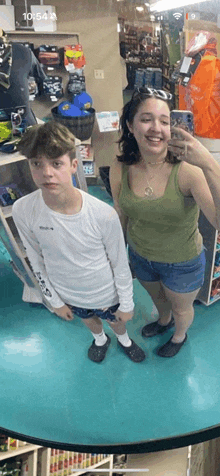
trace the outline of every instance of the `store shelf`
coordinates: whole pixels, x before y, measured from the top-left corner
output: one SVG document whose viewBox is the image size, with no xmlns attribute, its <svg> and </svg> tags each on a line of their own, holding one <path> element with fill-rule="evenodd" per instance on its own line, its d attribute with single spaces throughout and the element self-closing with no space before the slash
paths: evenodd
<svg viewBox="0 0 220 476">
<path fill-rule="evenodd" d="M 27 160 L 26 157 L 23 156 L 19 153 L 21 152 L 13 152 L 15 153 L 8 154 L 0 153 L 0 166 L 6 165 L 11 163 L 16 162 L 23 160 Z"/>
<path fill-rule="evenodd" d="M 85 472 L 98 468 L 110 462 L 110 457 L 107 457 L 105 458 L 99 462 L 91 466 L 82 468 L 83 469 L 79 469 L 79 471 L 73 471 L 70 476 L 76 475 L 74 476 L 79 476 L 83 474 L 85 474 Z"/>
<path fill-rule="evenodd" d="M 30 476 L 52 476 L 55 472 L 60 476 L 79 476 L 86 473 L 86 472 L 93 471 L 97 468 L 105 467 L 105 472 L 107 472 L 108 476 L 112 476 L 113 466 L 113 455 L 95 455 L 71 452 L 62 450 L 54 450 L 41 446 L 23 443 L 18 440 L 12 440 L 14 445 L 16 443 L 16 449 L 0 452 L 0 460 L 4 466 L 6 460 L 13 458 L 15 462 L 17 460 L 22 461 L 21 473 Z M 9 448 L 11 438 L 8 438 L 7 444 Z M 91 465 L 92 458 L 95 458 L 96 462 Z M 55 464 L 57 467 L 57 471 L 55 471 Z"/>
<path fill-rule="evenodd" d="M 0 452 L 0 461 L 2 461 L 6 459 L 18 456 L 31 452 L 40 448 L 42 448 L 42 446 L 28 444 L 13 450 L 9 450 L 4 452 Z"/>
<path fill-rule="evenodd" d="M 34 36 L 34 35 L 39 36 L 44 35 L 44 36 L 48 35 L 49 37 L 54 36 L 78 36 L 79 38 L 79 33 L 68 32 L 60 31 L 50 31 L 52 32 L 44 31 L 46 32 L 42 31 L 37 32 L 33 30 L 17 30 L 13 31 L 6 31 L 7 35 L 10 36 L 24 35 L 29 36 L 29 35 Z"/>
<path fill-rule="evenodd" d="M 2 211 L 5 218 L 8 218 L 12 216 L 12 205 L 10 205 L 8 206 L 2 207 Z"/>
<path fill-rule="evenodd" d="M 205 248 L 206 258 L 206 267 L 205 272 L 204 283 L 197 296 L 197 299 L 205 305 L 209 305 L 215 302 L 218 299 L 211 299 L 212 285 L 215 280 L 218 279 L 218 275 L 214 276 L 215 257 L 218 233 L 214 227 L 210 224 L 202 212 L 200 212 L 199 223 L 199 228 L 201 233 L 203 237 L 203 243 Z"/>
</svg>

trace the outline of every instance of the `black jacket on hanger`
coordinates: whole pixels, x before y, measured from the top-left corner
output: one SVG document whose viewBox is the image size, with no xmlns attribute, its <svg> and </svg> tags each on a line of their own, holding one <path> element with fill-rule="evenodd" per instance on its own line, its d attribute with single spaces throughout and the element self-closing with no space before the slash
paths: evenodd
<svg viewBox="0 0 220 476">
<path fill-rule="evenodd" d="M 26 108 L 25 118 L 28 126 L 37 123 L 36 118 L 29 104 L 29 95 L 28 80 L 29 76 L 33 76 L 38 84 L 42 82 L 47 77 L 42 67 L 33 53 L 30 48 L 18 43 L 12 43 L 12 63 L 10 77 L 10 87 L 7 89 L 0 85 L 0 108 L 3 109 L 11 108 L 21 106 L 25 106 Z"/>
</svg>

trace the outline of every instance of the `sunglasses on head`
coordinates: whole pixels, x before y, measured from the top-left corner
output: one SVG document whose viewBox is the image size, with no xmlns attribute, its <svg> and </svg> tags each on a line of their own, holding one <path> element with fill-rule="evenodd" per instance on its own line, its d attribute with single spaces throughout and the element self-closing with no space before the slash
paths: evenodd
<svg viewBox="0 0 220 476">
<path fill-rule="evenodd" d="M 168 92 L 166 92 L 162 90 L 158 90 L 147 87 L 142 87 L 135 89 L 135 90 L 132 96 L 132 100 L 136 98 L 137 96 L 141 96 L 154 97 L 167 101 L 170 101 L 172 98 L 172 94 Z"/>
</svg>

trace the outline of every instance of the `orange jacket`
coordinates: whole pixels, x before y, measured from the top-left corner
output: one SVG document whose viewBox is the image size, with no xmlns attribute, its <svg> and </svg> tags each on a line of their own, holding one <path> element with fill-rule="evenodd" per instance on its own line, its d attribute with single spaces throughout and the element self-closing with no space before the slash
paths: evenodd
<svg viewBox="0 0 220 476">
<path fill-rule="evenodd" d="M 202 137 L 211 138 L 220 138 L 220 59 L 210 53 L 206 52 L 202 58 L 194 74 L 186 87 L 179 85 L 179 109 L 190 110 L 194 113 L 194 118 L 195 134 Z"/>
</svg>

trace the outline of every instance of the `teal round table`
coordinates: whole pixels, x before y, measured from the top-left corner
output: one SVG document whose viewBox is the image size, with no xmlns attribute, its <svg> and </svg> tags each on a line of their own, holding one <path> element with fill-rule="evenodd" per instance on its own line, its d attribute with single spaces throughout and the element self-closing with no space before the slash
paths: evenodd
<svg viewBox="0 0 220 476">
<path fill-rule="evenodd" d="M 105 327 L 112 340 L 106 358 L 101 364 L 95 364 L 88 359 L 87 352 L 93 338 L 79 318 L 67 323 L 42 306 L 22 302 L 22 283 L 14 274 L 7 260 L 0 253 L 0 288 L 1 292 L 0 313 L 0 432 L 34 443 L 46 446 L 86 452 L 105 453 L 143 453 L 164 450 L 193 444 L 220 436 L 220 301 L 208 307 L 199 304 L 195 305 L 195 320 L 188 334 L 188 340 L 178 355 L 170 359 L 158 357 L 155 349 L 171 337 L 172 330 L 165 335 L 144 340 L 141 335 L 141 327 L 152 320 L 152 302 L 136 280 L 134 282 L 134 295 L 136 304 L 134 320 L 127 325 L 129 334 L 147 353 L 146 361 L 138 364 L 132 362 L 117 345 L 116 338 L 105 323 Z"/>
</svg>

